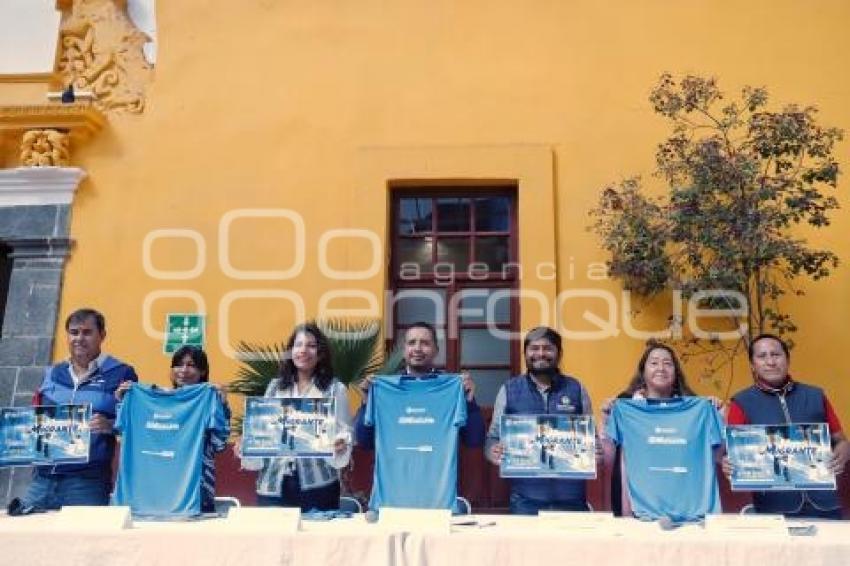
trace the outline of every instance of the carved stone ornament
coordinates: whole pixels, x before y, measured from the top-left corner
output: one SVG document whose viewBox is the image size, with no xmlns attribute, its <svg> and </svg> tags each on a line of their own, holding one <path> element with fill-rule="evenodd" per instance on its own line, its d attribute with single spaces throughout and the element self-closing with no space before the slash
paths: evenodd
<svg viewBox="0 0 850 566">
<path fill-rule="evenodd" d="M 65 84 L 73 84 L 75 90 L 93 92 L 95 96 L 94 106 L 105 112 L 122 112 L 141 113 L 144 107 L 145 86 L 151 81 L 152 69 L 143 57 L 143 46 L 148 40 L 146 35 L 134 27 L 126 12 L 125 0 L 74 0 L 59 5 L 64 8 L 60 33 L 60 52 L 57 67 Z"/>
<path fill-rule="evenodd" d="M 26 131 L 22 138 L 20 159 L 22 165 L 31 167 L 52 166 L 67 166 L 70 162 L 70 138 L 68 134 L 54 129 L 36 129 Z"/>
<path fill-rule="evenodd" d="M 68 166 L 71 145 L 83 144 L 101 130 L 106 120 L 105 115 L 87 103 L 55 104 L 49 103 L 37 105 L 0 106 L 0 144 L 20 143 L 18 154 L 22 166 L 36 167 L 47 166 Z"/>
</svg>

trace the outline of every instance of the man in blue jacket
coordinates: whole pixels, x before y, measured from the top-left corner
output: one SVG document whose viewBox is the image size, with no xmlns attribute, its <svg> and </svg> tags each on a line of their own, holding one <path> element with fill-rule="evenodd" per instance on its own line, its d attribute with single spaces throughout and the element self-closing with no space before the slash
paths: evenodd
<svg viewBox="0 0 850 566">
<path fill-rule="evenodd" d="M 500 423 L 502 414 L 550 415 L 592 415 L 591 403 L 585 388 L 578 380 L 559 371 L 562 349 L 561 337 L 553 328 L 539 327 L 532 330 L 525 336 L 523 347 L 528 373 L 510 378 L 500 389 L 494 404 L 492 421 L 488 432 L 485 453 L 490 461 L 496 465 L 500 463 L 504 450 L 500 438 Z M 554 478 L 513 478 L 511 482 L 510 509 L 512 513 L 535 515 L 541 510 L 587 511 L 585 481 Z"/>
<path fill-rule="evenodd" d="M 139 381 L 132 367 L 102 352 L 101 345 L 106 336 L 105 319 L 101 313 L 92 309 L 79 309 L 68 316 L 65 325 L 70 358 L 47 369 L 33 400 L 34 405 L 91 404 L 92 418 L 89 424 L 91 433 L 89 461 L 83 464 L 66 464 L 34 468 L 33 481 L 22 498 L 16 498 L 9 504 L 9 514 L 14 515 L 59 508 L 65 505 L 108 505 L 112 483 L 112 461 L 116 443 L 113 425 L 116 415 L 116 402 L 115 391 L 123 381 Z"/>
</svg>

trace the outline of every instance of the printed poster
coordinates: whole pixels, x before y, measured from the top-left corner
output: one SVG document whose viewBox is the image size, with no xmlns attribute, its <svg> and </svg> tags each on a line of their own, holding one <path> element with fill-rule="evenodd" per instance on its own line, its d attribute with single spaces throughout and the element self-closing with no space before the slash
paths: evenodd
<svg viewBox="0 0 850 566">
<path fill-rule="evenodd" d="M 576 479 L 591 479 L 596 477 L 596 433 L 593 417 L 588 415 L 503 415 L 501 422 L 501 440 L 504 449 L 500 469 L 500 477 L 546 477 Z"/>
<path fill-rule="evenodd" d="M 786 425 L 736 425 L 726 427 L 726 439 L 728 456 L 733 467 L 731 486 L 734 491 L 809 490 L 832 490 L 836 488 L 835 477 L 826 467 L 832 456 L 829 428 L 826 423 L 805 423 Z"/>
<path fill-rule="evenodd" d="M 247 397 L 243 423 L 242 456 L 247 458 L 256 457 L 329 457 L 333 455 L 333 446 L 336 434 L 335 403 L 334 398 L 281 398 Z"/>
<path fill-rule="evenodd" d="M 5 407 L 0 409 L 0 466 L 39 466 L 88 462 L 89 454 L 91 409 L 91 405 L 57 405 L 53 406 Z"/>
</svg>

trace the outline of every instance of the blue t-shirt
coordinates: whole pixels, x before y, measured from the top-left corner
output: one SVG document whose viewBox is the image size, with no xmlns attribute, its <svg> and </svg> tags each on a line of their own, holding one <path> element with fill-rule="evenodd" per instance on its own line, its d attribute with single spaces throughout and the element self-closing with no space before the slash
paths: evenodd
<svg viewBox="0 0 850 566">
<path fill-rule="evenodd" d="M 369 506 L 371 510 L 383 507 L 432 508 L 455 509 L 457 494 L 458 430 L 467 422 L 466 404 L 461 377 L 456 374 L 440 374 L 425 380 L 399 376 L 378 376 L 372 384 L 366 408 L 364 421 L 366 425 L 375 427 L 376 458 L 372 491 Z"/>
<path fill-rule="evenodd" d="M 629 493 L 634 513 L 638 518 L 654 520 L 664 516 L 675 521 L 697 520 L 709 513 L 720 513 L 720 501 L 712 449 L 721 443 L 721 418 L 711 401 L 696 396 L 664 400 L 618 399 L 615 403 L 606 427 L 608 437 L 623 448 Z"/>
<path fill-rule="evenodd" d="M 129 505 L 134 517 L 171 518 L 187 517 L 200 514 L 202 494 L 201 485 L 204 446 L 208 432 L 225 439 L 230 431 L 223 406 L 215 389 L 205 382 L 172 390 L 166 390 L 148 385 L 133 385 L 125 395 L 119 409 L 115 427 L 122 434 L 120 463 L 117 483 L 112 500 L 112 505 Z"/>
</svg>

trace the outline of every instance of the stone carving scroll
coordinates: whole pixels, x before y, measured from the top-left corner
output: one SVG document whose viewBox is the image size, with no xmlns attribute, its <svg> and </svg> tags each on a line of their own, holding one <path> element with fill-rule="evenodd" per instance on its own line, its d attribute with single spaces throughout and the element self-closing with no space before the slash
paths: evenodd
<svg viewBox="0 0 850 566">
<path fill-rule="evenodd" d="M 152 76 L 152 69 L 143 56 L 143 46 L 148 40 L 146 35 L 134 27 L 126 12 L 126 6 L 122 0 L 75 0 L 64 13 L 60 33 L 60 53 L 58 61 L 58 69 L 65 84 L 73 84 L 75 90 L 92 91 L 95 96 L 94 104 L 100 111 L 140 113 L 145 107 L 145 88 Z"/>
</svg>

